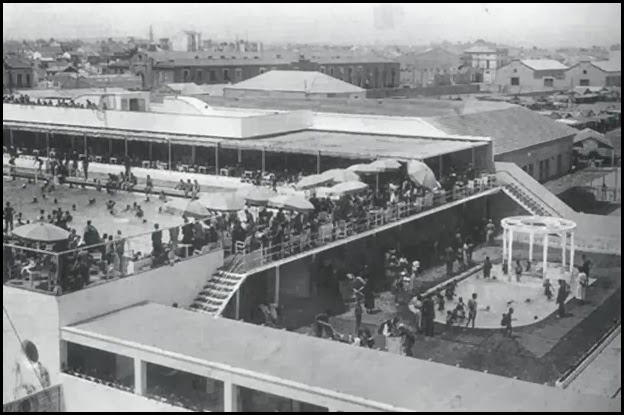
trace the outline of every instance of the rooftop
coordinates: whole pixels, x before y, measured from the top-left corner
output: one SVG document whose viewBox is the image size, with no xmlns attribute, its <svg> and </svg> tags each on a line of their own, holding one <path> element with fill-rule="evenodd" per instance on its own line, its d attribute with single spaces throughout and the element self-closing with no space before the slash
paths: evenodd
<svg viewBox="0 0 624 415">
<path fill-rule="evenodd" d="M 520 61 L 525 65 L 534 70 L 566 70 L 569 68 L 560 62 L 552 59 L 525 59 Z"/>
<path fill-rule="evenodd" d="M 606 136 L 590 128 L 586 128 L 577 133 L 574 138 L 574 143 L 578 143 L 591 138 L 594 139 L 603 145 L 609 148 L 613 148 L 613 146 L 608 138 L 604 137 Z"/>
<path fill-rule="evenodd" d="M 277 91 L 302 92 L 313 94 L 346 93 L 364 93 L 364 89 L 319 72 L 311 71 L 272 70 L 236 84 L 226 86 L 225 89 L 242 90 Z"/>
<path fill-rule="evenodd" d="M 592 62 L 592 64 L 603 71 L 608 72 L 621 72 L 621 61 L 619 60 L 609 60 L 607 61 L 598 61 Z"/>
<path fill-rule="evenodd" d="M 317 155 L 320 150 L 325 155 L 329 155 L 356 159 L 373 158 L 425 159 L 464 150 L 483 145 L 487 145 L 487 142 L 479 141 L 474 142 L 466 141 L 423 138 L 410 138 L 395 136 L 383 136 L 371 134 L 361 134 L 315 131 L 302 131 L 292 133 L 282 134 L 276 137 L 251 140 L 228 140 L 221 143 L 222 147 L 232 146 L 250 149 L 277 149 L 282 152 L 291 152 Z"/>
<path fill-rule="evenodd" d="M 473 53 L 478 54 L 476 53 L 487 54 L 492 54 L 497 53 L 497 49 L 487 46 L 474 46 L 464 51 L 464 53 Z"/>
<path fill-rule="evenodd" d="M 577 411 L 618 410 L 616 401 L 581 395 L 563 390 L 507 378 L 377 351 L 221 318 L 209 318 L 199 313 L 149 303 L 128 308 L 63 329 L 64 332 L 100 338 L 135 350 L 156 350 L 174 360 L 186 357 L 196 359 L 210 365 L 224 367 L 267 378 L 274 382 L 291 382 L 301 387 L 348 395 L 399 408 L 423 411 L 463 410 L 468 411 L 501 411 L 542 410 Z M 381 382 L 371 382 L 371 379 L 385 379 Z"/>
</svg>

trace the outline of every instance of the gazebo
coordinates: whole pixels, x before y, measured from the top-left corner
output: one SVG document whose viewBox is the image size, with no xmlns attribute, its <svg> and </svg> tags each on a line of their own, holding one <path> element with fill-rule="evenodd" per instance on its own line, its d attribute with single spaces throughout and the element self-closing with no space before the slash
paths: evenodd
<svg viewBox="0 0 624 415">
<path fill-rule="evenodd" d="M 529 234 L 529 262 L 533 262 L 533 248 L 536 236 L 543 238 L 543 275 L 546 276 L 548 258 L 549 236 L 556 235 L 561 238 L 562 258 L 562 271 L 565 271 L 566 265 L 568 265 L 570 274 L 573 271 L 575 250 L 574 240 L 576 225 L 575 221 L 554 217 L 532 216 L 517 216 L 505 218 L 501 222 L 503 233 L 503 259 L 507 258 L 507 263 L 511 266 L 513 259 L 513 242 L 514 234 Z M 566 252 L 569 239 L 569 264 L 566 264 Z"/>
</svg>

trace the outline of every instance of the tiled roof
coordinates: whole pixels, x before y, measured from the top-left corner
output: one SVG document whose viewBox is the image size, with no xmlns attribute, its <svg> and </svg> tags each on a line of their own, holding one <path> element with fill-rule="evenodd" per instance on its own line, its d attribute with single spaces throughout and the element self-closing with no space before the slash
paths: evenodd
<svg viewBox="0 0 624 415">
<path fill-rule="evenodd" d="M 598 61 L 592 62 L 592 64 L 601 70 L 607 72 L 621 72 L 621 61 L 619 60 L 610 60 L 608 61 Z"/>
<path fill-rule="evenodd" d="M 521 107 L 516 106 L 511 108 L 463 115 L 439 117 L 426 120 L 448 134 L 491 137 L 493 141 L 494 154 L 498 155 L 559 139 L 565 137 L 571 137 L 576 134 L 577 130 L 552 120 L 537 113 Z"/>
<path fill-rule="evenodd" d="M 574 143 L 578 143 L 583 141 L 587 139 L 594 139 L 600 143 L 610 148 L 614 147 L 613 146 L 608 138 L 604 135 L 590 128 L 585 128 L 587 129 L 582 130 L 575 135 L 574 139 Z"/>
<path fill-rule="evenodd" d="M 8 56 L 7 56 L 3 58 L 4 63 L 8 68 L 15 69 L 27 69 L 32 68 L 32 64 L 23 60 L 14 57 Z"/>
<path fill-rule="evenodd" d="M 474 46 L 464 51 L 464 53 L 477 53 L 490 54 L 497 53 L 497 49 L 486 46 Z"/>
<path fill-rule="evenodd" d="M 285 91 L 315 93 L 361 93 L 366 91 L 364 89 L 319 72 L 307 71 L 284 71 L 277 70 L 267 72 L 236 84 L 227 86 L 226 89 L 247 90 L 280 91 Z"/>
<path fill-rule="evenodd" d="M 525 59 L 520 61 L 525 65 L 534 70 L 566 70 L 569 68 L 560 62 L 552 59 Z"/>
</svg>

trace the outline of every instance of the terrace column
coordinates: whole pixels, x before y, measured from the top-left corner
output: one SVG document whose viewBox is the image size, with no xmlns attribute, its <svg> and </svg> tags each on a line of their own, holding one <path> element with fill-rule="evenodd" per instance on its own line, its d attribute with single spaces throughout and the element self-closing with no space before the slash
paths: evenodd
<svg viewBox="0 0 624 415">
<path fill-rule="evenodd" d="M 108 139 L 109 149 L 109 158 L 112 157 L 113 150 L 112 149 L 112 138 L 110 138 Z"/>
<path fill-rule="evenodd" d="M 567 235 L 567 231 L 565 232 L 563 232 L 561 237 L 562 243 L 562 268 L 565 269 L 566 265 L 566 253 Z"/>
<path fill-rule="evenodd" d="M 544 236 L 543 245 L 543 278 L 547 278 L 547 273 L 546 275 L 547 268 L 548 246 L 549 240 L 549 236 L 547 232 Z"/>
<path fill-rule="evenodd" d="M 224 412 L 239 412 L 238 397 L 238 387 L 230 381 L 224 381 Z"/>
<path fill-rule="evenodd" d="M 150 162 L 151 163 L 153 159 L 153 143 L 150 141 L 148 145 L 148 158 Z"/>
<path fill-rule="evenodd" d="M 276 265 L 275 274 L 275 294 L 274 303 L 279 306 L 279 298 L 280 278 L 280 267 Z"/>
<path fill-rule="evenodd" d="M 240 318 L 240 286 L 239 289 L 237 289 L 235 296 L 235 320 L 239 320 Z"/>
<path fill-rule="evenodd" d="M 266 161 L 265 160 L 265 150 L 266 149 L 262 148 L 261 155 L 262 161 L 261 159 L 262 167 L 262 176 L 266 175 L 265 174 Z"/>
<path fill-rule="evenodd" d="M 217 175 L 221 174 L 219 172 L 219 145 L 217 142 L 217 144 L 215 147 L 215 174 Z"/>
<path fill-rule="evenodd" d="M 74 151 L 75 147 L 75 136 L 73 135 L 71 135 L 70 138 L 72 152 Z"/>
<path fill-rule="evenodd" d="M 126 136 L 124 139 L 124 154 L 127 158 L 128 156 L 128 139 Z"/>
<path fill-rule="evenodd" d="M 86 133 L 84 135 L 83 133 L 84 150 L 85 157 L 87 156 L 88 152 L 88 139 Z"/>
<path fill-rule="evenodd" d="M 61 370 L 67 367 L 68 357 L 68 352 L 67 341 L 61 339 L 60 344 L 60 362 Z"/>
<path fill-rule="evenodd" d="M 570 273 L 572 273 L 574 268 L 575 260 L 575 233 L 573 230 L 570 235 L 570 258 L 569 267 Z"/>
<path fill-rule="evenodd" d="M 532 263 L 533 261 L 534 240 L 534 233 L 532 232 L 530 232 L 529 237 L 529 262 Z"/>
<path fill-rule="evenodd" d="M 172 149 L 171 140 L 169 137 L 168 142 L 168 168 L 171 172 L 172 168 Z"/>
<path fill-rule="evenodd" d="M 134 362 L 134 378 L 135 382 L 134 387 L 135 394 L 143 396 L 145 395 L 147 383 L 147 367 L 145 362 L 135 357 Z"/>
<path fill-rule="evenodd" d="M 197 146 L 193 145 L 191 147 L 191 163 L 194 167 L 196 160 L 196 147 Z"/>
<path fill-rule="evenodd" d="M 322 152 L 318 151 L 317 156 L 317 174 L 320 174 L 321 170 L 321 153 Z"/>
<path fill-rule="evenodd" d="M 14 131 L 13 129 L 9 129 L 10 141 L 10 146 L 13 147 L 14 147 Z"/>
<path fill-rule="evenodd" d="M 441 154 L 439 157 L 439 174 L 438 178 L 441 179 L 443 174 L 443 159 Z"/>
<path fill-rule="evenodd" d="M 242 163 L 242 150 L 239 146 L 237 149 L 237 160 L 239 164 Z"/>
<path fill-rule="evenodd" d="M 508 270 L 511 270 L 513 257 L 513 230 L 509 228 L 509 233 L 508 237 L 509 241 L 509 246 L 507 256 L 508 254 Z"/>
<path fill-rule="evenodd" d="M 48 131 L 46 131 L 46 156 L 49 157 L 50 151 L 50 132 Z"/>
</svg>

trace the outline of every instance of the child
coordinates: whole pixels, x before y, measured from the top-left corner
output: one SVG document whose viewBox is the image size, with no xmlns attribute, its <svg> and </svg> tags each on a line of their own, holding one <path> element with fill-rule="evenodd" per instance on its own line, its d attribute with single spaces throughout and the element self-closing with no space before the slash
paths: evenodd
<svg viewBox="0 0 624 415">
<path fill-rule="evenodd" d="M 491 274 L 492 264 L 490 260 L 489 256 L 486 256 L 485 261 L 483 265 L 483 275 L 484 279 L 489 279 Z"/>
<path fill-rule="evenodd" d="M 453 312 L 449 310 L 446 315 L 446 326 L 448 331 L 451 331 L 453 326 L 454 325 L 456 321 L 455 316 Z"/>
<path fill-rule="evenodd" d="M 508 312 L 509 313 L 504 313 L 502 316 L 501 324 L 504 328 L 503 330 L 503 334 L 505 337 L 510 336 L 511 338 L 512 332 L 512 321 L 514 320 L 512 317 L 514 310 L 513 308 L 510 308 Z"/>
<path fill-rule="evenodd" d="M 553 296 L 552 287 L 552 286 L 549 279 L 545 279 L 544 283 L 543 284 L 544 290 L 544 294 L 549 302 L 550 301 L 551 301 Z"/>
<path fill-rule="evenodd" d="M 462 297 L 459 297 L 458 302 L 456 306 L 457 316 L 459 320 L 464 320 L 466 315 L 465 312 L 465 305 Z"/>
<path fill-rule="evenodd" d="M 517 260 L 517 261 L 515 269 L 516 279 L 518 283 L 519 281 L 520 283 L 523 270 L 520 260 Z"/>
<path fill-rule="evenodd" d="M 445 309 L 445 302 L 444 295 L 442 295 L 441 291 L 436 292 L 436 296 L 438 304 L 438 311 L 444 311 Z"/>
</svg>

